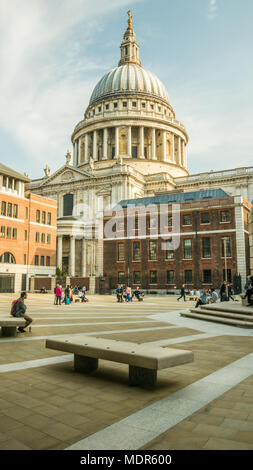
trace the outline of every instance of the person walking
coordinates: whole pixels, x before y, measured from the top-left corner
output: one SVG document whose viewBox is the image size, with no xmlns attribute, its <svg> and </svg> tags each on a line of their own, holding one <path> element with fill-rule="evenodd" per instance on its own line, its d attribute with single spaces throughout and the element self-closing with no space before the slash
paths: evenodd
<svg viewBox="0 0 253 470">
<path fill-rule="evenodd" d="M 21 292 L 21 294 L 20 298 L 16 300 L 13 306 L 12 315 L 17 318 L 23 317 L 26 321 L 26 323 L 24 327 L 18 327 L 18 332 L 25 333 L 25 328 L 26 328 L 32 323 L 33 319 L 29 316 L 26 313 L 27 307 L 24 302 L 24 301 L 27 297 L 27 293 L 25 292 Z"/>
<path fill-rule="evenodd" d="M 61 305 L 62 293 L 62 292 L 61 288 L 59 284 L 57 284 L 56 289 L 56 294 L 55 292 L 56 298 L 56 305 L 59 305 L 57 304 Z"/>
<path fill-rule="evenodd" d="M 181 288 L 180 297 L 178 298 L 177 299 L 178 302 L 182 297 L 184 297 L 184 301 L 186 301 L 185 290 L 185 285 L 183 284 Z"/>
<path fill-rule="evenodd" d="M 125 290 L 126 294 L 126 301 L 128 302 L 132 302 L 132 291 L 130 286 L 127 286 Z"/>
</svg>

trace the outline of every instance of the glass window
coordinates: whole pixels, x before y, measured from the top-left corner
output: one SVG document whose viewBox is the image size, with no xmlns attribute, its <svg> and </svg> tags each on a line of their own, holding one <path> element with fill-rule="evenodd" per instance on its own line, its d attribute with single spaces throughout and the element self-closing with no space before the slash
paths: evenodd
<svg viewBox="0 0 253 470">
<path fill-rule="evenodd" d="M 192 270 L 185 270 L 184 274 L 185 280 L 185 284 L 192 284 Z"/>
<path fill-rule="evenodd" d="M 114 103 L 114 108 L 117 108 L 118 107 L 118 103 Z"/>
<path fill-rule="evenodd" d="M 73 210 L 73 206 L 74 198 L 73 194 L 65 194 L 63 198 L 63 216 L 72 216 Z"/>
<path fill-rule="evenodd" d="M 108 105 L 107 103 L 105 107 L 107 111 L 109 108 L 109 104 Z"/>
<path fill-rule="evenodd" d="M 41 236 L 41 242 L 44 243 L 45 243 L 45 233 L 42 233 Z"/>
<path fill-rule="evenodd" d="M 46 266 L 50 266 L 50 256 L 47 256 L 46 259 Z"/>
<path fill-rule="evenodd" d="M 221 216 L 220 221 L 223 222 L 229 222 L 230 218 L 229 220 L 229 211 L 227 210 L 223 211 L 221 211 L 220 216 Z"/>
<path fill-rule="evenodd" d="M 41 256 L 40 265 L 43 266 L 44 266 L 44 256 Z"/>
<path fill-rule="evenodd" d="M 8 203 L 7 211 L 7 215 L 8 217 L 12 217 L 12 204 L 10 203 Z"/>
<path fill-rule="evenodd" d="M 44 210 L 42 213 L 42 224 L 45 224 L 46 222 L 46 213 Z"/>
<path fill-rule="evenodd" d="M 210 216 L 208 212 L 204 212 L 202 213 L 201 214 L 201 223 L 203 224 L 210 223 Z"/>
<path fill-rule="evenodd" d="M 205 237 L 203 238 L 202 239 L 202 257 L 205 258 L 211 258 L 211 242 L 210 238 Z"/>
<path fill-rule="evenodd" d="M 124 256 L 124 243 L 119 243 L 118 246 L 118 261 L 124 261 L 125 257 Z"/>
<path fill-rule="evenodd" d="M 150 284 L 157 284 L 157 271 L 150 271 Z"/>
<path fill-rule="evenodd" d="M 221 239 L 222 249 L 222 257 L 231 257 L 231 250 L 230 237 L 224 237 Z"/>
<path fill-rule="evenodd" d="M 127 107 L 127 102 L 123 102 L 123 107 Z"/>
<path fill-rule="evenodd" d="M 146 106 L 146 104 L 144 103 L 142 103 L 142 108 L 145 108 Z"/>
<path fill-rule="evenodd" d="M 7 232 L 6 236 L 9 240 L 11 237 L 11 227 L 7 227 Z"/>
<path fill-rule="evenodd" d="M 211 284 L 212 280 L 211 270 L 203 270 L 203 283 L 207 284 Z"/>
<path fill-rule="evenodd" d="M 168 227 L 172 227 L 172 215 L 168 215 Z"/>
<path fill-rule="evenodd" d="M 7 187 L 7 176 L 3 176 L 3 186 L 6 187 Z"/>
<path fill-rule="evenodd" d="M 39 264 L 39 256 L 37 255 L 35 255 L 34 260 L 34 264 L 38 266 Z"/>
<path fill-rule="evenodd" d="M 14 190 L 16 190 L 17 192 L 18 188 L 18 180 L 15 179 L 14 182 Z"/>
<path fill-rule="evenodd" d="M 36 210 L 36 222 L 39 223 L 40 223 L 40 210 Z"/>
<path fill-rule="evenodd" d="M 14 257 L 11 253 L 7 252 L 5 252 L 0 258 L 0 262 L 2 263 L 15 264 L 16 262 Z"/>
<path fill-rule="evenodd" d="M 135 107 L 137 106 L 137 103 L 136 102 L 132 102 L 132 106 Z"/>
<path fill-rule="evenodd" d="M 39 242 L 40 238 L 40 236 L 39 232 L 36 232 L 35 241 L 38 242 Z"/>
<path fill-rule="evenodd" d="M 48 234 L 47 237 L 47 243 L 50 244 L 51 242 L 51 234 Z"/>
<path fill-rule="evenodd" d="M 1 206 L 1 215 L 4 215 L 5 217 L 6 213 L 6 202 L 4 201 L 2 201 Z"/>
<path fill-rule="evenodd" d="M 141 283 L 140 278 L 140 271 L 134 271 L 133 276 L 133 283 L 135 284 L 139 284 Z"/>
<path fill-rule="evenodd" d="M 1 226 L 1 230 L 0 234 L 1 238 L 5 237 L 5 226 Z"/>
<path fill-rule="evenodd" d="M 27 261 L 27 256 L 28 255 L 24 254 L 24 265 L 26 265 Z"/>
<path fill-rule="evenodd" d="M 26 242 L 27 238 L 27 230 L 25 230 L 24 233 L 24 239 Z"/>
<path fill-rule="evenodd" d="M 184 259 L 192 259 L 192 239 L 184 239 Z"/>
<path fill-rule="evenodd" d="M 8 188 L 11 189 L 12 189 L 13 179 L 14 178 L 9 177 L 8 182 Z"/>
<path fill-rule="evenodd" d="M 28 207 L 26 207 L 25 210 L 25 217 L 27 220 L 28 216 Z"/>
<path fill-rule="evenodd" d="M 175 282 L 175 272 L 173 270 L 169 270 L 168 272 L 167 270 L 167 284 L 174 284 Z"/>
<path fill-rule="evenodd" d="M 13 217 L 16 218 L 18 217 L 18 205 L 16 204 L 14 204 L 13 209 Z"/>
<path fill-rule="evenodd" d="M 189 214 L 185 214 L 187 215 L 183 215 L 183 225 L 191 225 L 191 215 Z"/>
<path fill-rule="evenodd" d="M 118 272 L 118 284 L 124 284 L 125 280 L 125 273 L 123 272 Z"/>
<path fill-rule="evenodd" d="M 12 234 L 12 238 L 15 239 L 17 239 L 17 229 L 15 228 L 13 228 Z"/>
<path fill-rule="evenodd" d="M 172 250 L 166 250 L 166 260 L 173 260 L 174 258 L 174 251 Z"/>
<path fill-rule="evenodd" d="M 47 215 L 47 224 L 50 225 L 51 225 L 51 215 L 50 211 Z"/>
<path fill-rule="evenodd" d="M 132 158 L 137 158 L 137 146 L 132 146 Z"/>
<path fill-rule="evenodd" d="M 141 258 L 140 253 L 140 242 L 133 242 L 133 260 L 136 261 L 140 261 Z"/>
<path fill-rule="evenodd" d="M 149 259 L 152 260 L 156 260 L 157 258 L 157 242 L 155 241 L 150 241 L 149 244 Z"/>
</svg>

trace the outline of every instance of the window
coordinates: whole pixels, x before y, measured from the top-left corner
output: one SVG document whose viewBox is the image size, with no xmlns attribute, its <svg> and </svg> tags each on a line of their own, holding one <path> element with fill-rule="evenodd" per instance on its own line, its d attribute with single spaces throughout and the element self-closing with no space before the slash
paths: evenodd
<svg viewBox="0 0 253 470">
<path fill-rule="evenodd" d="M 40 211 L 38 210 L 36 210 L 36 222 L 39 223 L 40 223 Z"/>
<path fill-rule="evenodd" d="M 124 256 L 124 243 L 119 243 L 118 246 L 118 261 L 124 261 L 125 257 Z"/>
<path fill-rule="evenodd" d="M 18 217 L 18 205 L 16 204 L 14 204 L 13 209 L 13 217 L 16 218 Z"/>
<path fill-rule="evenodd" d="M 229 220 L 229 211 L 227 210 L 223 211 L 221 211 L 220 216 L 220 221 L 224 223 L 225 222 L 229 222 L 230 218 Z"/>
<path fill-rule="evenodd" d="M 8 203 L 7 210 L 7 215 L 8 217 L 12 217 L 12 204 L 10 203 Z"/>
<path fill-rule="evenodd" d="M 136 261 L 140 261 L 141 257 L 140 256 L 140 242 L 133 242 L 133 260 Z"/>
<path fill-rule="evenodd" d="M 157 271 L 150 271 L 150 284 L 157 284 Z"/>
<path fill-rule="evenodd" d="M 27 241 L 27 230 L 25 230 L 24 233 L 24 240 Z"/>
<path fill-rule="evenodd" d="M 42 233 L 41 236 L 41 243 L 45 243 L 45 233 Z"/>
<path fill-rule="evenodd" d="M 17 239 L 17 229 L 15 228 L 13 228 L 12 233 L 12 237 L 13 239 Z"/>
<path fill-rule="evenodd" d="M 152 110 L 154 109 L 154 105 L 152 103 L 150 106 Z"/>
<path fill-rule="evenodd" d="M 204 237 L 202 240 L 202 257 L 205 258 L 211 258 L 211 242 L 210 238 Z"/>
<path fill-rule="evenodd" d="M 167 284 L 174 284 L 175 282 L 175 272 L 173 270 L 169 270 L 168 272 L 167 270 Z"/>
<path fill-rule="evenodd" d="M 142 108 L 145 108 L 146 106 L 146 104 L 144 103 L 142 103 Z"/>
<path fill-rule="evenodd" d="M 109 108 L 109 104 L 108 105 L 107 103 L 105 107 L 107 111 Z"/>
<path fill-rule="evenodd" d="M 125 280 L 125 273 L 123 272 L 118 272 L 118 284 L 124 284 Z"/>
<path fill-rule="evenodd" d="M 201 214 L 201 223 L 204 224 L 210 223 L 210 216 L 208 212 L 204 212 L 202 213 Z"/>
<path fill-rule="evenodd" d="M 127 107 L 127 102 L 124 101 L 123 103 L 123 107 Z"/>
<path fill-rule="evenodd" d="M 47 215 L 47 224 L 50 225 L 51 225 L 51 215 L 50 211 Z"/>
<path fill-rule="evenodd" d="M 136 102 L 132 102 L 132 106 L 135 107 L 137 106 L 137 103 Z"/>
<path fill-rule="evenodd" d="M 39 264 L 39 256 L 37 255 L 35 255 L 34 259 L 34 263 L 37 267 Z"/>
<path fill-rule="evenodd" d="M 11 237 L 11 227 L 7 227 L 7 232 L 6 236 L 9 240 Z"/>
<path fill-rule="evenodd" d="M 1 206 L 1 215 L 4 215 L 5 217 L 6 213 L 6 202 L 4 201 L 2 201 Z"/>
<path fill-rule="evenodd" d="M 128 47 L 125 47 L 125 55 L 129 54 L 128 53 Z"/>
<path fill-rule="evenodd" d="M 156 260 L 157 258 L 157 242 L 155 241 L 150 241 L 149 244 L 149 259 L 152 260 Z"/>
<path fill-rule="evenodd" d="M 8 188 L 11 189 L 12 189 L 13 180 L 14 179 L 9 177 L 8 182 Z"/>
<path fill-rule="evenodd" d="M 183 225 L 187 225 L 185 226 L 191 225 L 191 215 L 189 214 L 185 215 L 183 215 Z"/>
<path fill-rule="evenodd" d="M 184 259 L 192 259 L 192 239 L 184 239 Z"/>
<path fill-rule="evenodd" d="M 172 227 L 172 215 L 168 215 L 168 227 Z"/>
<path fill-rule="evenodd" d="M 101 112 L 102 108 L 100 107 L 102 106 L 98 107 L 98 112 Z"/>
<path fill-rule="evenodd" d="M 14 182 L 14 190 L 16 190 L 17 192 L 18 188 L 18 180 L 15 179 Z"/>
<path fill-rule="evenodd" d="M 207 284 L 211 284 L 212 283 L 212 279 L 211 270 L 203 270 L 203 283 Z"/>
<path fill-rule="evenodd" d="M 46 222 L 46 213 L 44 210 L 42 213 L 42 224 L 45 224 Z"/>
<path fill-rule="evenodd" d="M 232 282 L 232 274 L 231 269 L 226 269 L 228 270 L 223 269 L 223 280 L 225 280 L 230 283 Z"/>
<path fill-rule="evenodd" d="M 114 108 L 117 108 L 118 107 L 118 103 L 114 103 Z"/>
<path fill-rule="evenodd" d="M 133 274 L 133 284 L 141 284 L 140 277 L 140 271 L 134 271 Z"/>
<path fill-rule="evenodd" d="M 14 257 L 11 253 L 7 252 L 6 252 L 0 257 L 0 261 L 1 263 L 16 264 L 15 258 Z"/>
<path fill-rule="evenodd" d="M 24 254 L 24 265 L 28 264 L 27 263 L 27 256 L 28 255 Z"/>
<path fill-rule="evenodd" d="M 50 244 L 51 242 L 51 234 L 48 234 L 47 237 L 47 244 Z"/>
<path fill-rule="evenodd" d="M 50 256 L 47 256 L 46 259 L 46 266 L 50 266 Z"/>
<path fill-rule="evenodd" d="M 166 250 L 166 260 L 173 260 L 174 258 L 174 251 L 172 250 Z"/>
<path fill-rule="evenodd" d="M 0 235 L 1 238 L 5 237 L 5 226 L 1 226 L 1 230 Z"/>
<path fill-rule="evenodd" d="M 74 197 L 73 194 L 65 194 L 63 198 L 63 216 L 72 216 L 73 208 Z"/>
<path fill-rule="evenodd" d="M 3 176 L 3 186 L 6 187 L 7 187 L 7 177 L 5 176 Z"/>
<path fill-rule="evenodd" d="M 132 146 L 132 158 L 137 158 L 137 146 Z"/>
<path fill-rule="evenodd" d="M 230 241 L 230 237 L 224 237 L 221 239 L 222 249 L 222 257 L 227 258 L 227 257 L 231 257 L 231 250 Z"/>
<path fill-rule="evenodd" d="M 39 242 L 40 240 L 40 236 L 39 232 L 36 232 L 35 239 L 36 242 Z"/>
<path fill-rule="evenodd" d="M 28 219 L 28 207 L 26 207 L 25 210 L 25 218 Z"/>
<path fill-rule="evenodd" d="M 185 284 L 192 284 L 192 270 L 185 270 L 184 275 L 185 280 Z"/>
<path fill-rule="evenodd" d="M 41 266 L 44 266 L 44 256 L 41 256 L 40 263 Z"/>
</svg>

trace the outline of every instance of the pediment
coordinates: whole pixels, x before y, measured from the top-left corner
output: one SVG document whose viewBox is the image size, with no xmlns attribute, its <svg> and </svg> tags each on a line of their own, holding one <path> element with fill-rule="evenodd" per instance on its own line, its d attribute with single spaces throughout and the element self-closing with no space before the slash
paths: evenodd
<svg viewBox="0 0 253 470">
<path fill-rule="evenodd" d="M 66 164 L 50 176 L 48 178 L 44 178 L 43 182 L 42 182 L 41 186 L 54 185 L 61 184 L 83 180 L 91 179 L 92 175 L 87 172 Z"/>
</svg>

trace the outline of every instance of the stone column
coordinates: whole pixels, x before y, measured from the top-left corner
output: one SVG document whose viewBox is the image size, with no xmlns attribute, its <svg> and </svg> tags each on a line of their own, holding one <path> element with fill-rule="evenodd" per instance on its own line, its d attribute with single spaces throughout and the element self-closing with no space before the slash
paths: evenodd
<svg viewBox="0 0 253 470">
<path fill-rule="evenodd" d="M 181 139 L 178 135 L 178 161 L 180 166 L 182 165 L 181 156 Z"/>
<path fill-rule="evenodd" d="M 81 162 L 81 137 L 79 137 L 78 144 L 78 160 L 77 164 L 78 166 Z"/>
<path fill-rule="evenodd" d="M 171 147 L 171 158 L 172 162 L 173 162 L 177 161 L 175 159 L 175 152 L 174 139 L 174 135 L 172 132 L 171 137 L 172 135 L 171 144 L 172 144 Z"/>
<path fill-rule="evenodd" d="M 70 254 L 69 271 L 69 275 L 73 277 L 75 274 L 75 236 L 71 235 L 70 238 Z"/>
<path fill-rule="evenodd" d="M 116 159 L 119 155 L 119 127 L 115 127 L 115 157 Z"/>
<path fill-rule="evenodd" d="M 93 160 L 96 161 L 97 161 L 97 132 L 95 129 L 93 132 Z"/>
<path fill-rule="evenodd" d="M 88 133 L 86 133 L 84 139 L 84 161 L 87 162 L 88 162 Z"/>
<path fill-rule="evenodd" d="M 58 243 L 57 250 L 57 266 L 61 271 L 62 269 L 62 243 L 63 237 L 62 235 L 58 235 L 57 238 Z"/>
<path fill-rule="evenodd" d="M 145 158 L 144 153 L 144 128 L 145 127 L 141 126 L 139 128 L 139 158 Z"/>
<path fill-rule="evenodd" d="M 82 277 L 86 277 L 86 241 L 84 237 L 82 240 L 82 260 L 81 265 L 82 267 L 81 266 L 82 272 Z"/>
<path fill-rule="evenodd" d="M 131 130 L 131 126 L 128 126 L 128 133 L 127 148 L 127 153 L 130 158 L 132 155 L 132 142 L 131 135 L 132 137 Z"/>
<path fill-rule="evenodd" d="M 166 161 L 166 131 L 164 130 L 162 130 L 162 161 Z"/>
<path fill-rule="evenodd" d="M 156 129 L 154 128 L 152 128 L 152 158 L 153 160 L 157 160 L 156 151 Z"/>
<path fill-rule="evenodd" d="M 103 133 L 103 151 L 102 160 L 107 160 L 108 158 L 108 128 L 106 128 L 108 127 L 104 128 Z"/>
</svg>

